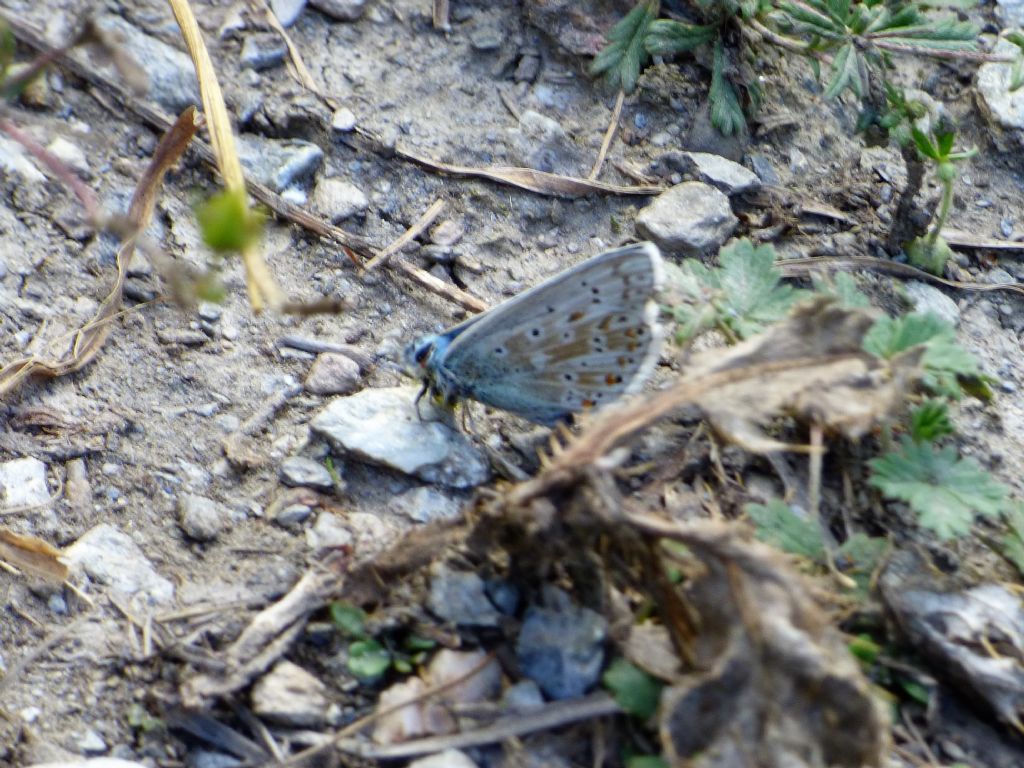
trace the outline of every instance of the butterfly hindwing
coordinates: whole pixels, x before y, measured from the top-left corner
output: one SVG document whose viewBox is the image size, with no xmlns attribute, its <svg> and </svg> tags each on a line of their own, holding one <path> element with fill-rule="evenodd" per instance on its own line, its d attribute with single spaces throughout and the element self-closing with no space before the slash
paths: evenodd
<svg viewBox="0 0 1024 768">
<path fill-rule="evenodd" d="M 590 406 L 598 406 L 640 386 L 656 365 L 662 340 L 653 295 L 661 285 L 662 261 L 655 245 L 640 243 L 600 254 L 462 325 L 436 364 L 440 376 L 457 383 L 463 395 L 546 424 Z"/>
</svg>

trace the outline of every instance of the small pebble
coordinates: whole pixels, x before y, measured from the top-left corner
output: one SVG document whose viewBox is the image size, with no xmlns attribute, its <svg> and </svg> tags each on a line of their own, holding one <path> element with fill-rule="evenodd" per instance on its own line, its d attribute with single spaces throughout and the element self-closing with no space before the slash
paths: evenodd
<svg viewBox="0 0 1024 768">
<path fill-rule="evenodd" d="M 290 661 L 281 661 L 254 685 L 251 696 L 253 711 L 256 715 L 281 725 L 293 727 L 315 728 L 324 725 L 328 702 L 326 686 L 309 672 Z"/>
<path fill-rule="evenodd" d="M 332 490 L 334 486 L 334 481 L 326 467 L 318 462 L 303 456 L 291 456 L 282 462 L 279 474 L 283 484 L 294 487 L 310 487 L 322 490 Z"/>
<path fill-rule="evenodd" d="M 358 390 L 361 382 L 359 365 L 345 354 L 330 352 L 325 352 L 318 355 L 311 367 L 304 383 L 307 392 L 318 395 L 349 394 Z"/>
<path fill-rule="evenodd" d="M 300 504 L 293 504 L 285 507 L 274 517 L 274 522 L 284 527 L 294 527 L 302 524 L 312 515 L 312 508 L 306 505 Z"/>
<path fill-rule="evenodd" d="M 277 67 L 283 63 L 287 55 L 287 46 L 278 34 L 266 33 L 268 34 L 251 34 L 246 37 L 242 47 L 240 58 L 242 66 L 258 71 Z"/>
<path fill-rule="evenodd" d="M 187 535 L 194 540 L 203 542 L 212 541 L 223 531 L 227 524 L 228 518 L 228 510 L 215 501 L 206 497 L 190 494 L 185 494 L 179 498 L 178 504 L 179 510 L 179 520 L 182 528 Z"/>
<path fill-rule="evenodd" d="M 357 21 L 363 14 L 367 4 L 367 0 L 310 0 L 310 5 L 332 19 L 339 21 Z"/>
<path fill-rule="evenodd" d="M 334 131 L 341 133 L 346 133 L 350 132 L 355 128 L 357 120 L 355 115 L 349 108 L 341 107 L 334 112 L 332 117 L 331 126 Z"/>
<path fill-rule="evenodd" d="M 351 545 L 354 539 L 353 535 L 344 522 L 331 512 L 323 510 L 318 516 L 313 526 L 305 531 L 307 545 L 313 550 L 345 547 Z"/>
</svg>

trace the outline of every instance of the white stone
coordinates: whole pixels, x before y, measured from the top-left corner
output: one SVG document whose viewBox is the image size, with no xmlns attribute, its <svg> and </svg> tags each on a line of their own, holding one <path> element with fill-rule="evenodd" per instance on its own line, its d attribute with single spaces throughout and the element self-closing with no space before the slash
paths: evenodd
<svg viewBox="0 0 1024 768">
<path fill-rule="evenodd" d="M 976 85 L 985 112 L 991 120 L 1003 128 L 1018 131 L 1024 129 L 1024 87 L 1011 92 L 1008 88 L 1012 67 L 1012 63 L 988 62 L 978 68 Z M 1017 56 L 1021 49 L 1008 41 L 1001 38 L 992 51 L 992 55 Z"/>
<path fill-rule="evenodd" d="M 310 5 L 331 18 L 340 21 L 355 21 L 361 17 L 366 7 L 366 0 L 310 0 Z"/>
<path fill-rule="evenodd" d="M 151 604 L 169 603 L 174 598 L 174 586 L 169 580 L 159 575 L 139 547 L 129 536 L 112 525 L 104 523 L 96 526 L 85 533 L 72 545 L 64 551 L 63 561 L 74 571 L 84 572 L 91 580 L 129 596 L 138 597 Z"/>
<path fill-rule="evenodd" d="M 56 157 L 71 168 L 78 172 L 88 173 L 90 169 L 88 161 L 85 154 L 81 148 L 62 137 L 58 137 L 47 146 L 47 150 Z"/>
<path fill-rule="evenodd" d="M 467 438 L 445 424 L 421 419 L 414 405 L 419 387 L 395 387 L 364 390 L 354 395 L 336 398 L 311 421 L 310 428 L 316 433 L 328 439 L 336 449 L 366 461 L 386 466 L 427 481 L 459 488 L 473 487 L 486 481 L 490 476 L 489 463 Z M 421 402 L 421 411 L 426 419 L 433 415 L 429 403 Z"/>
<path fill-rule="evenodd" d="M 364 211 L 369 207 L 369 201 L 365 193 L 353 184 L 344 180 L 333 178 L 325 178 L 317 182 L 312 197 L 312 207 L 317 213 L 333 222 L 338 222 Z"/>
<path fill-rule="evenodd" d="M 700 179 L 716 187 L 727 194 L 738 194 L 760 188 L 761 182 L 754 173 L 740 164 L 715 154 L 702 152 L 686 152 L 686 156 L 693 162 L 694 169 Z"/>
<path fill-rule="evenodd" d="M 27 457 L 6 462 L 0 465 L 0 497 L 3 501 L 3 508 L 39 505 L 48 502 L 50 498 L 46 480 L 47 466 L 42 462 L 32 457 Z"/>
</svg>

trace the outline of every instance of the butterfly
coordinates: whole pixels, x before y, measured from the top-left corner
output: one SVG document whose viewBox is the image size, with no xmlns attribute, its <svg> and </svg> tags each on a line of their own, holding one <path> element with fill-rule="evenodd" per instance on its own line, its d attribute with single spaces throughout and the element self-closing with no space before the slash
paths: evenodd
<svg viewBox="0 0 1024 768">
<path fill-rule="evenodd" d="M 642 386 L 658 362 L 664 334 L 657 322 L 658 307 L 652 298 L 662 285 L 664 268 L 661 255 L 655 244 L 644 242 L 603 252 L 494 307 L 439 334 L 421 337 L 405 349 L 405 363 L 424 382 L 416 402 L 429 390 L 434 400 L 451 408 L 462 399 L 471 399 L 549 426 L 568 418 L 573 413 L 603 405 Z"/>
</svg>

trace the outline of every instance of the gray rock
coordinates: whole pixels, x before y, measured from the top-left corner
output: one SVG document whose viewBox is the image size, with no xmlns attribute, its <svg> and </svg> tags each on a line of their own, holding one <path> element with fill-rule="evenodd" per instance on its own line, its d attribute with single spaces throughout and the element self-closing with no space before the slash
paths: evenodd
<svg viewBox="0 0 1024 768">
<path fill-rule="evenodd" d="M 328 702 L 326 686 L 309 672 L 289 661 L 281 661 L 255 684 L 252 693 L 253 713 L 279 724 L 292 727 L 320 727 L 324 725 Z"/>
<path fill-rule="evenodd" d="M 272 68 L 281 65 L 287 55 L 287 46 L 279 35 L 272 33 L 252 34 L 246 37 L 242 47 L 240 58 L 243 67 L 248 67 L 258 71 Z"/>
<path fill-rule="evenodd" d="M 749 159 L 754 172 L 758 177 L 762 183 L 771 186 L 775 186 L 780 185 L 781 181 L 770 160 L 766 156 L 758 154 L 752 154 Z"/>
<path fill-rule="evenodd" d="M 362 16 L 367 4 L 367 0 L 310 0 L 310 5 L 334 20 L 343 21 L 356 21 Z"/>
<path fill-rule="evenodd" d="M 728 197 L 710 185 L 700 182 L 685 182 L 673 187 L 660 195 L 649 205 L 640 211 L 636 220 L 636 229 L 641 236 L 652 240 L 665 251 L 690 256 L 713 252 L 732 234 L 739 222 L 730 209 Z"/>
<path fill-rule="evenodd" d="M 76 745 L 80 752 L 84 754 L 99 754 L 105 752 L 108 748 L 106 743 L 100 735 L 94 730 L 90 728 L 84 731 L 77 741 Z"/>
<path fill-rule="evenodd" d="M 719 155 L 702 152 L 684 152 L 682 156 L 682 163 L 678 170 L 695 174 L 700 180 L 710 184 L 729 195 L 738 194 L 760 188 L 761 182 L 757 175 L 741 165 Z"/>
<path fill-rule="evenodd" d="M 986 117 L 1001 128 L 1016 131 L 1024 130 L 1024 88 L 1012 92 L 1008 89 L 1012 67 L 1012 63 L 990 62 L 982 65 L 977 72 L 976 85 Z M 1015 45 L 1004 39 L 1000 39 L 992 51 L 993 55 L 1014 56 L 1019 55 L 1019 50 Z"/>
<path fill-rule="evenodd" d="M 292 504 L 284 507 L 274 516 L 273 521 L 283 527 L 294 527 L 300 525 L 308 519 L 312 513 L 312 508 L 307 505 L 301 504 Z"/>
<path fill-rule="evenodd" d="M 169 580 L 159 575 L 136 543 L 126 534 L 110 524 L 100 524 L 89 530 L 64 551 L 64 560 L 70 569 L 82 571 L 92 580 L 124 594 L 144 601 L 149 604 L 163 604 L 172 601 L 174 596 L 174 586 Z"/>
<path fill-rule="evenodd" d="M 178 503 L 180 524 L 186 535 L 197 541 L 212 541 L 226 528 L 229 518 L 229 511 L 217 502 L 204 496 L 189 494 L 184 494 L 179 499 Z"/>
<path fill-rule="evenodd" d="M 421 420 L 415 409 L 414 401 L 419 389 L 415 387 L 396 387 L 364 390 L 354 395 L 335 399 L 313 419 L 310 425 L 313 432 L 328 439 L 336 449 L 366 461 L 387 466 L 426 481 L 458 488 L 474 487 L 486 481 L 490 475 L 488 462 L 466 437 L 441 422 Z M 428 403 L 421 403 L 421 412 L 428 418 L 432 409 Z"/>
<path fill-rule="evenodd" d="M 1024 27 L 1024 0 L 996 0 L 996 15 L 1003 23 L 1004 28 Z"/>
<path fill-rule="evenodd" d="M 250 176 L 280 193 L 286 188 L 310 177 L 320 166 L 323 160 L 323 151 L 313 143 L 299 140 L 283 139 L 270 139 L 244 134 L 237 136 L 237 142 L 240 159 Z"/>
<path fill-rule="evenodd" d="M 340 353 L 324 352 L 317 356 L 311 367 L 304 383 L 305 391 L 319 395 L 349 394 L 357 390 L 361 382 L 359 365 L 348 356 Z"/>
<path fill-rule="evenodd" d="M 431 569 L 431 583 L 428 604 L 429 609 L 441 619 L 458 625 L 492 627 L 497 626 L 500 616 L 487 596 L 484 582 L 477 574 L 467 571 L 455 571 L 442 564 L 438 564 Z"/>
<path fill-rule="evenodd" d="M 369 201 L 364 192 L 350 182 L 334 178 L 325 178 L 316 183 L 312 197 L 312 207 L 317 213 L 333 222 L 338 222 L 365 211 L 369 205 Z"/>
<path fill-rule="evenodd" d="M 306 0 L 270 0 L 270 5 L 275 15 L 284 27 L 290 27 L 300 16 L 306 5 Z"/>
<path fill-rule="evenodd" d="M 337 548 L 351 545 L 354 540 L 353 534 L 344 523 L 334 513 L 327 511 L 322 511 L 318 516 L 313 526 L 305 531 L 307 544 L 311 549 L 316 550 L 328 548 Z"/>
<path fill-rule="evenodd" d="M 478 768 L 477 764 L 467 755 L 462 751 L 454 749 L 447 749 L 447 750 L 412 761 L 408 764 L 408 768 Z"/>
<path fill-rule="evenodd" d="M 406 491 L 390 500 L 390 510 L 402 514 L 416 522 L 425 523 L 437 520 L 452 519 L 459 515 L 461 504 L 458 500 L 449 497 L 433 488 L 425 487 L 420 487 Z"/>
<path fill-rule="evenodd" d="M 539 687 L 533 680 L 524 680 L 507 688 L 503 693 L 501 702 L 503 707 L 514 712 L 525 712 L 543 707 L 545 702 Z"/>
<path fill-rule="evenodd" d="M 148 97 L 173 114 L 178 114 L 188 106 L 201 104 L 197 80 L 192 62 L 185 53 L 151 37 L 119 17 L 108 15 L 101 18 L 98 23 L 105 30 L 121 36 L 125 50 L 143 71 L 148 79 Z"/>
<path fill-rule="evenodd" d="M 934 314 L 954 326 L 959 324 L 961 314 L 957 303 L 940 290 L 928 284 L 917 281 L 909 281 L 904 287 L 905 292 L 912 302 L 916 312 Z"/>
<path fill-rule="evenodd" d="M 18 506 L 37 505 L 49 502 L 50 496 L 47 486 L 47 465 L 32 456 L 5 462 L 0 465 L 0 499 L 2 503 L 0 509 Z"/>
<path fill-rule="evenodd" d="M 301 456 L 292 456 L 284 460 L 281 465 L 279 474 L 282 481 L 285 485 L 310 487 L 325 490 L 333 490 L 334 482 L 329 471 L 320 463 L 312 459 Z"/>
<path fill-rule="evenodd" d="M 242 760 L 233 756 L 220 752 L 202 749 L 191 749 L 188 753 L 188 763 L 191 768 L 235 768 L 244 764 Z M 92 768 L 105 768 L 102 766 L 95 766 Z M 116 768 L 116 766 L 112 766 L 109 768 Z"/>
<path fill-rule="evenodd" d="M 563 595 L 555 590 L 549 590 L 549 594 L 556 596 L 553 607 L 534 606 L 528 609 L 516 644 L 516 652 L 521 671 L 526 677 L 535 681 L 548 697 L 555 699 L 567 699 L 581 696 L 597 683 L 602 669 L 607 625 L 605 619 L 599 614 L 589 609 L 574 605 Z"/>
</svg>

